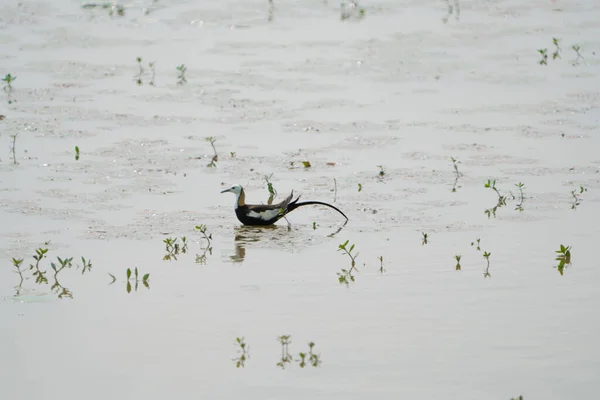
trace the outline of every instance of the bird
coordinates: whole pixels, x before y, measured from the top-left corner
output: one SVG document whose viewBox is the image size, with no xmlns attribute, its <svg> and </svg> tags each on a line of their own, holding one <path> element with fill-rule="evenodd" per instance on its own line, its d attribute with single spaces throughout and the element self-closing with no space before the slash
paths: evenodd
<svg viewBox="0 0 600 400">
<path fill-rule="evenodd" d="M 238 219 L 243 225 L 260 226 L 265 226 L 273 224 L 298 207 L 309 205 L 321 205 L 329 207 L 337 211 L 348 221 L 348 217 L 340 210 L 334 206 L 320 201 L 312 201 L 298 202 L 300 195 L 293 201 L 293 190 L 288 197 L 279 203 L 267 205 L 250 205 L 245 203 L 245 193 L 243 187 L 239 185 L 235 185 L 230 188 L 221 191 L 221 193 L 230 192 L 236 194 L 235 208 L 235 212 Z"/>
</svg>

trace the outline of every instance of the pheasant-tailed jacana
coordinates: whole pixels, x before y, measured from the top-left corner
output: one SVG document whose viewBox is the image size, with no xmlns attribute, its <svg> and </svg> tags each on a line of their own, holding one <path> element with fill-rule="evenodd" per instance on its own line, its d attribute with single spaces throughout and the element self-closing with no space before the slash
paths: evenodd
<svg viewBox="0 0 600 400">
<path fill-rule="evenodd" d="M 228 189 L 222 191 L 221 193 L 230 192 L 236 194 L 235 211 L 238 220 L 245 225 L 271 225 L 298 207 L 309 205 L 321 205 L 329 207 L 337 211 L 348 221 L 348 217 L 340 210 L 334 206 L 320 201 L 314 201 L 298 202 L 300 196 L 293 200 L 293 191 L 286 199 L 279 203 L 268 205 L 250 205 L 245 203 L 245 193 L 242 186 L 236 185 Z"/>
</svg>

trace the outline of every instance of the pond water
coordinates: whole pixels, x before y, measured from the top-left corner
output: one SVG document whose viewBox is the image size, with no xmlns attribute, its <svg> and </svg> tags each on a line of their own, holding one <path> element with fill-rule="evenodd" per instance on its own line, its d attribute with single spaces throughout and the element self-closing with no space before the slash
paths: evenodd
<svg viewBox="0 0 600 400">
<path fill-rule="evenodd" d="M 600 394 L 600 290 L 600 266 L 593 253 L 600 237 L 600 24 L 600 4 L 595 1 L 365 1 L 357 5 L 323 0 L 272 1 L 136 1 L 108 5 L 70 0 L 24 1 L 3 5 L 0 17 L 0 75 L 18 77 L 0 93 L 0 250 L 0 397 L 10 399 L 202 398 L 301 399 L 416 399 L 592 399 Z M 349 223 L 329 208 L 303 206 L 269 228 L 241 227 L 234 214 L 234 195 L 219 192 L 235 183 L 245 186 L 248 203 L 267 203 L 266 175 L 282 200 L 292 189 L 304 199 L 333 203 L 348 215 Z M 338 248 L 347 241 L 356 264 Z M 38 267 L 33 255 L 46 248 Z M 196 226 L 205 225 L 207 240 Z M 177 238 L 177 248 L 165 243 Z"/>
</svg>

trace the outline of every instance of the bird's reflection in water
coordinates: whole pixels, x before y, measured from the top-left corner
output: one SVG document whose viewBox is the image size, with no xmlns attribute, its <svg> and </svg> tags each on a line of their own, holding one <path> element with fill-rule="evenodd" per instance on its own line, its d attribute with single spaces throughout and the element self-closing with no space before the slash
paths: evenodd
<svg viewBox="0 0 600 400">
<path fill-rule="evenodd" d="M 235 263 L 243 262 L 246 256 L 246 247 L 255 243 L 261 242 L 273 245 L 279 249 L 284 250 L 290 248 L 296 247 L 300 241 L 305 242 L 306 237 L 304 229 L 295 229 L 290 225 L 250 226 L 242 226 L 235 227 L 234 232 L 235 254 L 230 256 L 231 261 Z M 327 235 L 327 237 L 333 237 L 342 230 L 346 224 L 342 224 L 333 232 Z"/>
</svg>

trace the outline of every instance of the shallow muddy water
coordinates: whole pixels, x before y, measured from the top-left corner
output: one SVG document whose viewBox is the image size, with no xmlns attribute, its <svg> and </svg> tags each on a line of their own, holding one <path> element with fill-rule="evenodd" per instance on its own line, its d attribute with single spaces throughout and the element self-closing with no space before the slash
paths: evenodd
<svg viewBox="0 0 600 400">
<path fill-rule="evenodd" d="M 600 235 L 600 24 L 600 5 L 594 1 L 462 1 L 449 13 L 448 2 L 384 1 L 360 3 L 366 10 L 342 21 L 339 1 L 223 1 L 138 1 L 123 3 L 124 15 L 74 0 L 26 1 L 3 4 L 0 16 L 0 75 L 16 76 L 11 89 L 0 92 L 0 246 L 0 398 L 15 399 L 57 398 L 70 399 L 142 398 L 357 399 L 374 398 L 459 399 L 593 399 L 600 393 L 600 316 L 600 266 L 594 254 Z M 264 177 L 270 175 L 279 200 L 293 190 L 304 199 L 333 203 L 350 217 L 348 224 L 331 209 L 304 206 L 271 228 L 242 227 L 234 216 L 234 195 L 219 192 L 235 183 L 245 186 L 249 203 L 267 203 L 268 193 Z M 166 251 L 165 238 L 188 239 L 186 252 Z M 358 254 L 352 276 L 350 258 L 337 250 L 347 239 Z M 35 275 L 35 249 L 49 249 L 39 266 L 48 282 Z M 561 245 L 571 247 L 560 274 L 558 257 Z M 214 152 L 206 137 L 216 138 L 217 165 L 208 167 Z M 186 65 L 185 84 L 178 84 L 177 65 Z M 128 294 L 127 268 L 139 270 L 137 286 L 132 275 Z M 60 269 L 58 258 L 74 260 L 56 275 L 51 264 Z M 195 227 L 205 223 L 210 246 Z M 21 259 L 22 281 L 12 261 Z M 493 179 L 498 193 L 483 185 Z M 546 47 L 547 65 L 539 64 Z M 553 38 L 560 38 L 557 58 Z M 247 346 L 245 360 L 238 339 Z"/>
</svg>

